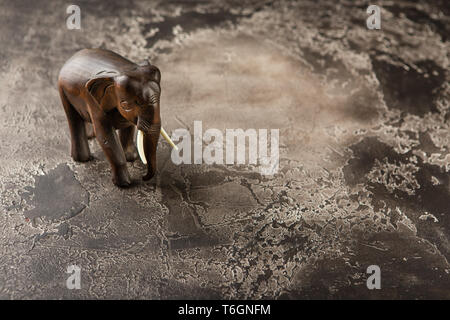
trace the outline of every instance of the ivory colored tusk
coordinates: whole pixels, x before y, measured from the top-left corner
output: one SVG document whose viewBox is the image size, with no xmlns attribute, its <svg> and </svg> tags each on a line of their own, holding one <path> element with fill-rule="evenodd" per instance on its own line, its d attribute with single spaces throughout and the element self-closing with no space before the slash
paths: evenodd
<svg viewBox="0 0 450 320">
<path fill-rule="evenodd" d="M 176 150 L 178 150 L 178 148 L 171 139 L 166 132 L 162 126 L 160 132 L 161 134 L 172 147 Z"/>
<path fill-rule="evenodd" d="M 137 150 L 143 164 L 147 164 L 147 161 L 145 156 L 144 147 L 144 135 L 143 131 L 139 130 L 138 129 L 137 135 L 137 139 L 136 144 L 137 142 Z M 162 126 L 160 132 L 160 133 L 175 150 L 178 150 L 178 148 L 171 139 L 166 132 Z"/>
<path fill-rule="evenodd" d="M 140 157 L 143 164 L 147 164 L 147 162 L 144 151 L 144 134 L 142 130 L 138 130 L 137 135 L 137 139 L 136 144 L 137 142 L 137 147 L 138 153 Z"/>
</svg>

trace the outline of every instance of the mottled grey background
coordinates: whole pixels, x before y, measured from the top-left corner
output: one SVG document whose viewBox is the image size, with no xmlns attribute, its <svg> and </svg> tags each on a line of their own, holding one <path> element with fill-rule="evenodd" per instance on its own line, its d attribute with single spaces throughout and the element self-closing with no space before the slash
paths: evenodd
<svg viewBox="0 0 450 320">
<path fill-rule="evenodd" d="M 450 205 L 449 6 L 448 1 L 376 1 L 381 6 L 382 30 L 366 30 L 368 1 L 218 1 L 76 1 L 81 8 L 81 31 L 71 31 L 66 29 L 66 1 L 2 1 L 0 7 L 0 293 L 2 299 L 105 299 L 242 298 L 311 299 L 361 299 L 450 298 Z M 158 153 L 158 176 L 147 184 L 140 180 L 145 168 L 139 161 L 129 165 L 135 184 L 126 190 L 113 187 L 109 167 L 95 140 L 89 143 L 96 159 L 86 164 L 74 163 L 69 154 L 69 131 L 56 88 L 57 73 L 65 61 L 77 50 L 89 47 L 109 48 L 137 62 L 149 57 L 162 71 L 162 114 L 165 129 L 192 128 L 194 119 L 203 121 L 203 128 L 280 128 L 280 172 L 272 177 L 260 176 L 256 167 L 244 166 L 174 165 L 170 159 L 170 147 L 161 138 Z M 373 263 L 381 268 L 381 290 L 366 289 L 366 268 Z M 81 267 L 81 290 L 66 290 L 67 268 L 71 263 Z"/>
</svg>

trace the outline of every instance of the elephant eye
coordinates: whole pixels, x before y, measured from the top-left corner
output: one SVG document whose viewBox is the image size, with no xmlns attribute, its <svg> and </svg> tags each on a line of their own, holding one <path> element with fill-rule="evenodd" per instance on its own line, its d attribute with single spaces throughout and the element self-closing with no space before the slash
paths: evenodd
<svg viewBox="0 0 450 320">
<path fill-rule="evenodd" d="M 128 103 L 127 101 L 121 101 L 121 102 L 120 104 L 123 109 L 127 109 L 128 110 L 132 109 L 132 108 Z"/>
</svg>

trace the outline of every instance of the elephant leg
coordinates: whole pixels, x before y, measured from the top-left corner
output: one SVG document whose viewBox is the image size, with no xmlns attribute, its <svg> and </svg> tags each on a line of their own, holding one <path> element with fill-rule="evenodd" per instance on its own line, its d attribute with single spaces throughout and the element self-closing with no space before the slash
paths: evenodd
<svg viewBox="0 0 450 320">
<path fill-rule="evenodd" d="M 89 161 L 92 158 L 89 147 L 83 119 L 68 100 L 64 92 L 62 87 L 60 85 L 59 89 L 60 97 L 65 111 L 69 126 L 71 138 L 71 155 L 74 161 L 83 162 Z"/>
<path fill-rule="evenodd" d="M 87 101 L 89 115 L 92 122 L 96 138 L 111 166 L 113 179 L 112 178 L 114 184 L 120 187 L 126 187 L 130 185 L 131 181 L 127 166 L 125 155 L 118 137 L 110 119 L 103 111 L 96 100 L 92 96 L 88 91 L 84 96 L 86 103 Z"/>
<path fill-rule="evenodd" d="M 85 128 L 88 140 L 89 139 L 95 138 L 95 135 L 93 127 L 91 123 L 89 122 L 85 122 Z"/>
<path fill-rule="evenodd" d="M 134 141 L 135 133 L 135 126 L 128 126 L 130 127 L 120 129 L 119 132 L 119 136 L 125 155 L 127 161 L 131 162 L 137 159 L 138 158 L 138 154 L 136 146 Z"/>
<path fill-rule="evenodd" d="M 125 187 L 129 186 L 131 182 L 129 173 L 127 167 L 125 155 L 118 137 L 112 125 L 105 119 L 97 119 L 93 118 L 94 129 L 97 140 L 104 152 L 111 166 L 114 184 L 120 187 Z"/>
</svg>

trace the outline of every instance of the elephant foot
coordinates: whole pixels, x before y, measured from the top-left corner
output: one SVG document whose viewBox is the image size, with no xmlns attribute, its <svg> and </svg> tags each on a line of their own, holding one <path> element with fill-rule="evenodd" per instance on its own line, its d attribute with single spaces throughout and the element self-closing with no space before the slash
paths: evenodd
<svg viewBox="0 0 450 320">
<path fill-rule="evenodd" d="M 71 155 L 74 161 L 79 162 L 87 162 L 93 159 L 92 155 L 90 154 L 89 150 L 85 150 L 83 151 L 73 151 L 72 150 Z"/>
<path fill-rule="evenodd" d="M 89 156 L 85 157 L 87 156 L 82 157 L 84 156 L 72 156 L 73 160 L 77 162 L 87 162 L 92 160 L 93 158 L 90 154 Z"/>
<path fill-rule="evenodd" d="M 113 183 L 117 186 L 123 188 L 129 187 L 131 184 L 131 179 L 128 171 L 126 165 L 119 167 L 113 174 Z"/>
</svg>

